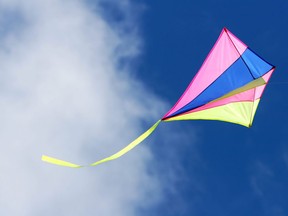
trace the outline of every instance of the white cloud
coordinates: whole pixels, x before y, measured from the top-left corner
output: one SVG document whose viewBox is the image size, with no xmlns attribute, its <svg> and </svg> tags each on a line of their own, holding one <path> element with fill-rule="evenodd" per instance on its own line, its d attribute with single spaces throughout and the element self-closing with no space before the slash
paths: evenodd
<svg viewBox="0 0 288 216">
<path fill-rule="evenodd" d="M 0 168 L 1 172 L 0 185 L 0 215 L 21 216 L 45 215 L 70 216 L 78 215 L 124 216 L 135 215 L 138 206 L 148 206 L 156 202 L 161 193 L 161 187 L 156 177 L 150 175 L 147 170 L 152 168 L 148 163 L 153 159 L 149 150 L 144 144 L 137 148 L 132 153 L 117 161 L 90 169 L 85 168 L 77 170 L 64 168 L 43 163 L 39 160 L 43 153 L 75 162 L 85 164 L 113 153 L 143 132 L 142 121 L 151 123 L 163 114 L 164 104 L 135 80 L 129 77 L 130 71 L 118 65 L 124 55 L 125 59 L 134 57 L 139 51 L 140 41 L 136 34 L 111 27 L 101 16 L 97 7 L 93 11 L 81 1 L 73 0 L 66 1 L 56 0 L 25 0 L 0 0 L 1 23 L 0 58 L 0 139 L 1 147 Z M 125 53 L 121 52 L 125 47 Z"/>
</svg>

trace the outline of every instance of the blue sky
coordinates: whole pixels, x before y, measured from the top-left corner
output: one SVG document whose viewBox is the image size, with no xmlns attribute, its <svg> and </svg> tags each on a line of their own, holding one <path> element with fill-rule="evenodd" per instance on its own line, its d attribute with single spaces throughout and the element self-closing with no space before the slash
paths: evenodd
<svg viewBox="0 0 288 216">
<path fill-rule="evenodd" d="M 276 70 L 265 92 L 254 121 L 253 127 L 249 129 L 239 126 L 221 122 L 205 121 L 193 121 L 176 123 L 175 127 L 182 127 L 186 134 L 197 128 L 197 145 L 184 144 L 182 140 L 174 141 L 172 148 L 186 148 L 185 152 L 177 155 L 177 159 L 182 164 L 184 175 L 179 178 L 175 187 L 177 197 L 167 193 L 167 199 L 160 205 L 149 211 L 149 215 L 203 215 L 207 216 L 240 215 L 252 216 L 275 215 L 288 215 L 288 209 L 287 183 L 288 177 L 287 154 L 288 150 L 286 133 L 287 129 L 287 87 L 288 83 L 287 66 L 287 42 L 288 32 L 286 28 L 288 20 L 287 12 L 288 6 L 287 1 L 223 1 L 183 1 L 179 2 L 171 1 L 141 1 L 147 8 L 142 18 L 141 31 L 145 45 L 145 51 L 140 60 L 138 76 L 155 92 L 168 100 L 171 104 L 175 103 L 200 67 L 206 56 L 218 37 L 223 27 L 226 27 L 236 35 L 253 50 L 268 61 L 277 66 Z M 198 161 L 189 158 L 189 153 L 193 154 L 196 147 Z M 166 151 L 158 147 L 156 151 Z M 163 160 L 170 160 L 167 156 Z"/>
<path fill-rule="evenodd" d="M 0 141 L 1 145 L 0 170 L 0 215 L 21 216 L 55 215 L 60 216 L 98 215 L 105 216 L 133 216 L 137 215 L 194 216 L 252 216 L 288 215 L 287 182 L 288 178 L 287 115 L 287 88 L 288 82 L 286 53 L 288 33 L 287 1 L 212 1 L 163 1 L 125 0 L 121 1 L 105 0 L 92 1 L 32 0 L 0 0 Z M 199 68 L 224 27 L 226 27 L 263 58 L 277 67 L 260 103 L 252 128 L 216 121 L 193 121 L 162 123 L 152 136 L 124 157 L 116 161 L 92 168 L 74 170 L 42 163 L 40 157 L 45 154 L 82 164 L 91 163 L 118 150 L 138 136 L 166 113 L 181 95 Z"/>
</svg>

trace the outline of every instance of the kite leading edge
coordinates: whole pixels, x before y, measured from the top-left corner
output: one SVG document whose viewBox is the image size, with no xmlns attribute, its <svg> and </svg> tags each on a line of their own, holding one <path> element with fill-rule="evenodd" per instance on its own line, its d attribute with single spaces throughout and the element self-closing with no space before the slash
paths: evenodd
<svg viewBox="0 0 288 216">
<path fill-rule="evenodd" d="M 190 120 L 218 120 L 242 125 L 248 127 L 252 126 L 253 119 L 264 90 L 271 76 L 275 69 L 275 67 L 263 59 L 255 53 L 234 35 L 228 29 L 224 28 L 215 44 L 208 55 L 200 69 L 176 104 L 159 120 L 150 128 L 127 146 L 116 153 L 110 156 L 86 166 L 95 166 L 118 158 L 125 154 L 136 146 L 149 136 L 157 127 L 163 121 Z M 74 168 L 80 168 L 85 166 L 75 164 L 48 156 L 43 155 L 42 160 L 49 163 Z"/>
</svg>

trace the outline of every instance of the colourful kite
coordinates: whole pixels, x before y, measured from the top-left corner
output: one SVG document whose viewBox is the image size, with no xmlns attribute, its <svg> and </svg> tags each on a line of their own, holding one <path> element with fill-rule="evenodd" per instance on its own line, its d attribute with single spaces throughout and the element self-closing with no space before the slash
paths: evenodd
<svg viewBox="0 0 288 216">
<path fill-rule="evenodd" d="M 267 83 L 276 68 L 256 54 L 228 30 L 224 28 L 214 46 L 198 72 L 178 101 L 170 111 L 166 113 L 162 119 L 157 121 L 154 125 L 127 146 L 118 152 L 110 156 L 87 166 L 95 166 L 108 161 L 116 159 L 122 156 L 140 143 L 154 131 L 161 121 L 192 120 L 216 120 L 229 122 L 242 125 L 247 127 L 251 127 L 255 113 L 262 95 Z M 41 160 L 55 164 L 75 168 L 79 168 L 83 166 L 61 160 L 43 155 Z"/>
</svg>

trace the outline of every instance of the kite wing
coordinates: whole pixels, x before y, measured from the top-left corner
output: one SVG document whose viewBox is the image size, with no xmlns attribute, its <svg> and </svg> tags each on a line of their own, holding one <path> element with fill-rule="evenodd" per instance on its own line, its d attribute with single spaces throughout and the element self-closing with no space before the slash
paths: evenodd
<svg viewBox="0 0 288 216">
<path fill-rule="evenodd" d="M 161 121 L 190 120 L 202 119 L 203 120 L 219 120 L 239 124 L 247 127 L 251 127 L 255 113 L 264 90 L 271 76 L 274 71 L 275 67 L 260 57 L 255 53 L 228 30 L 224 28 L 214 46 L 198 72 L 178 101 L 170 111 L 166 113 L 162 119 L 157 121 L 154 125 L 124 148 L 112 155 L 87 166 L 95 166 L 105 162 L 117 159 L 135 147 L 150 135 L 157 127 Z M 84 166 L 43 155 L 41 160 L 58 165 L 75 168 L 79 168 Z"/>
<path fill-rule="evenodd" d="M 200 69 L 184 93 L 175 105 L 162 119 L 163 121 L 184 120 L 200 119 L 209 120 L 220 120 L 238 124 L 249 127 L 251 126 L 260 99 L 268 81 L 272 74 L 275 67 L 264 60 L 255 53 L 228 30 L 224 27 L 217 41 Z"/>
</svg>

